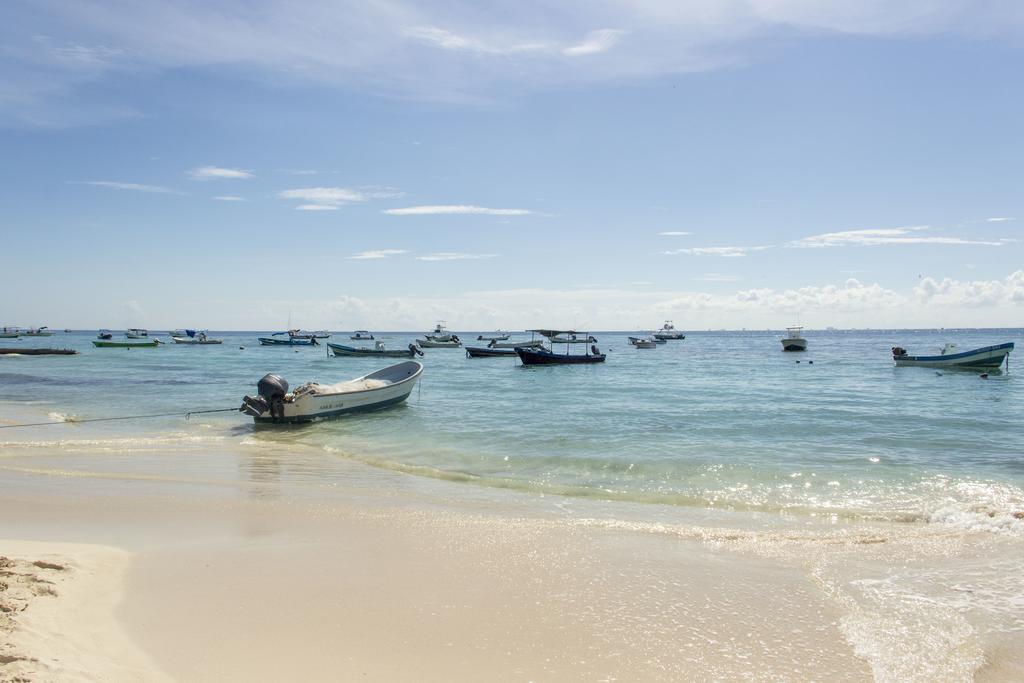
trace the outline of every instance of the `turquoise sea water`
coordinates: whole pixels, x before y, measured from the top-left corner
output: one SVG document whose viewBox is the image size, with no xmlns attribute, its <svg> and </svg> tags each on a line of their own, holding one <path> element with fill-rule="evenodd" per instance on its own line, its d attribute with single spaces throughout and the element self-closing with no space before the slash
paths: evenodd
<svg viewBox="0 0 1024 683">
<path fill-rule="evenodd" d="M 964 349 L 1011 341 L 1024 351 L 1024 330 L 807 331 L 807 353 L 782 353 L 778 332 L 689 332 L 686 339 L 643 351 L 629 347 L 624 333 L 596 333 L 609 361 L 598 365 L 524 368 L 514 359 L 467 359 L 461 350 L 427 349 L 422 384 L 405 405 L 384 411 L 301 427 L 256 430 L 242 414 L 165 418 L 84 425 L 67 424 L 34 430 L 0 429 L 0 453 L 34 440 L 72 450 L 87 445 L 101 451 L 138 451 L 181 442 L 213 447 L 225 443 L 311 446 L 323 454 L 314 467 L 287 468 L 282 476 L 328 483 L 338 475 L 331 464 L 353 459 L 377 466 L 466 484 L 639 503 L 861 519 L 932 522 L 1024 536 L 1024 389 L 1011 354 L 1009 370 L 982 379 L 978 373 L 893 367 L 888 349 L 897 343 L 914 353 L 931 353 L 950 340 Z M 265 372 L 278 372 L 294 386 L 310 380 L 332 383 L 370 372 L 388 361 L 327 357 L 326 348 L 260 347 L 254 333 L 223 333 L 223 346 L 193 347 L 169 345 L 154 349 L 94 349 L 91 331 L 38 339 L 0 340 L 5 345 L 63 345 L 83 352 L 71 357 L 0 357 L 0 412 L 57 420 L 234 407 Z M 383 334 L 388 347 L 403 348 L 416 334 Z M 167 475 L 178 465 L 171 459 L 158 467 Z M 191 457 L 189 467 L 202 467 L 202 457 Z M 347 333 L 332 340 L 349 343 Z"/>
</svg>

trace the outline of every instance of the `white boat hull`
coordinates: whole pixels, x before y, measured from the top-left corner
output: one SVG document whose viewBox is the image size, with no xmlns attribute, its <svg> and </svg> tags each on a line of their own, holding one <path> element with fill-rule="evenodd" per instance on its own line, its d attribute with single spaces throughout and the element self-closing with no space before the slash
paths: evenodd
<svg viewBox="0 0 1024 683">
<path fill-rule="evenodd" d="M 446 341 L 442 341 L 426 339 L 421 340 L 417 340 L 416 344 L 422 348 L 459 348 L 462 346 L 461 342 L 452 340 Z"/>
<path fill-rule="evenodd" d="M 216 339 L 202 339 L 186 337 L 171 337 L 175 344 L 192 345 L 213 345 L 222 344 L 224 340 Z"/>
<path fill-rule="evenodd" d="M 412 391 L 422 372 L 423 365 L 415 361 L 405 361 L 352 381 L 369 380 L 388 378 L 392 382 L 384 386 L 361 390 L 325 394 L 305 393 L 283 404 L 283 416 L 274 418 L 269 411 L 253 417 L 257 424 L 276 423 L 300 423 L 332 418 L 345 414 L 378 410 L 405 401 Z"/>
<path fill-rule="evenodd" d="M 807 340 L 803 338 L 794 337 L 783 339 L 781 341 L 784 351 L 792 352 L 806 351 L 807 345 Z"/>
</svg>

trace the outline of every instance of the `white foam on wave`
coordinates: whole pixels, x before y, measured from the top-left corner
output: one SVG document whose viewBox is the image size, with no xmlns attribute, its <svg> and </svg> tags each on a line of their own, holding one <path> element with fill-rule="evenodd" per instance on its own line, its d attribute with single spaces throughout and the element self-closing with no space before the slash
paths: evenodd
<svg viewBox="0 0 1024 683">
<path fill-rule="evenodd" d="M 991 481 L 963 480 L 956 481 L 943 477 L 938 477 L 926 483 L 932 501 L 922 518 L 930 524 L 939 524 L 970 532 L 985 532 L 1024 538 L 1024 490 L 1011 484 Z"/>
</svg>

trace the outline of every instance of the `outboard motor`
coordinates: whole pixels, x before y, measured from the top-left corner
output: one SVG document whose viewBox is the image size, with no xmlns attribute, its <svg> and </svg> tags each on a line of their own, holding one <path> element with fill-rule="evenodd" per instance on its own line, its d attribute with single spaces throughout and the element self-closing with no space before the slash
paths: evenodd
<svg viewBox="0 0 1024 683">
<path fill-rule="evenodd" d="M 255 417 L 260 417 L 269 411 L 272 418 L 284 418 L 284 400 L 289 388 L 288 382 L 277 374 L 269 373 L 258 381 L 257 386 L 258 395 L 254 397 L 248 395 L 244 397 L 240 411 Z"/>
<path fill-rule="evenodd" d="M 451 340 L 458 343 L 460 340 L 458 336 L 454 334 L 451 335 Z"/>
<path fill-rule="evenodd" d="M 424 356 L 424 352 L 418 347 L 414 344 L 410 343 L 408 347 L 410 352 L 410 356 L 417 355 Z"/>
<path fill-rule="evenodd" d="M 898 346 L 896 346 L 891 348 L 892 353 L 894 357 L 904 356 L 907 354 L 906 350 Z"/>
<path fill-rule="evenodd" d="M 591 350 L 594 355 L 600 355 L 599 349 L 595 346 L 597 345 L 591 345 Z"/>
</svg>

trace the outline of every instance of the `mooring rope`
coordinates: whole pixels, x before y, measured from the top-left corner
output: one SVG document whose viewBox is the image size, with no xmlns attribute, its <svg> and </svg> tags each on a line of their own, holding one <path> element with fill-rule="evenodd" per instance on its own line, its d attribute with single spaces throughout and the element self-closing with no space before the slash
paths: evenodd
<svg viewBox="0 0 1024 683">
<path fill-rule="evenodd" d="M 201 414 L 225 412 L 237 412 L 238 408 L 225 408 L 223 409 L 197 410 L 189 411 L 183 413 L 179 411 L 165 413 L 95 418 L 75 419 L 73 418 L 60 421 L 6 425 L 0 425 L 0 429 L 57 425 L 64 424 L 79 424 L 83 423 L 152 418 L 178 416 L 184 415 L 185 419 L 189 420 L 192 415 Z"/>
</svg>

